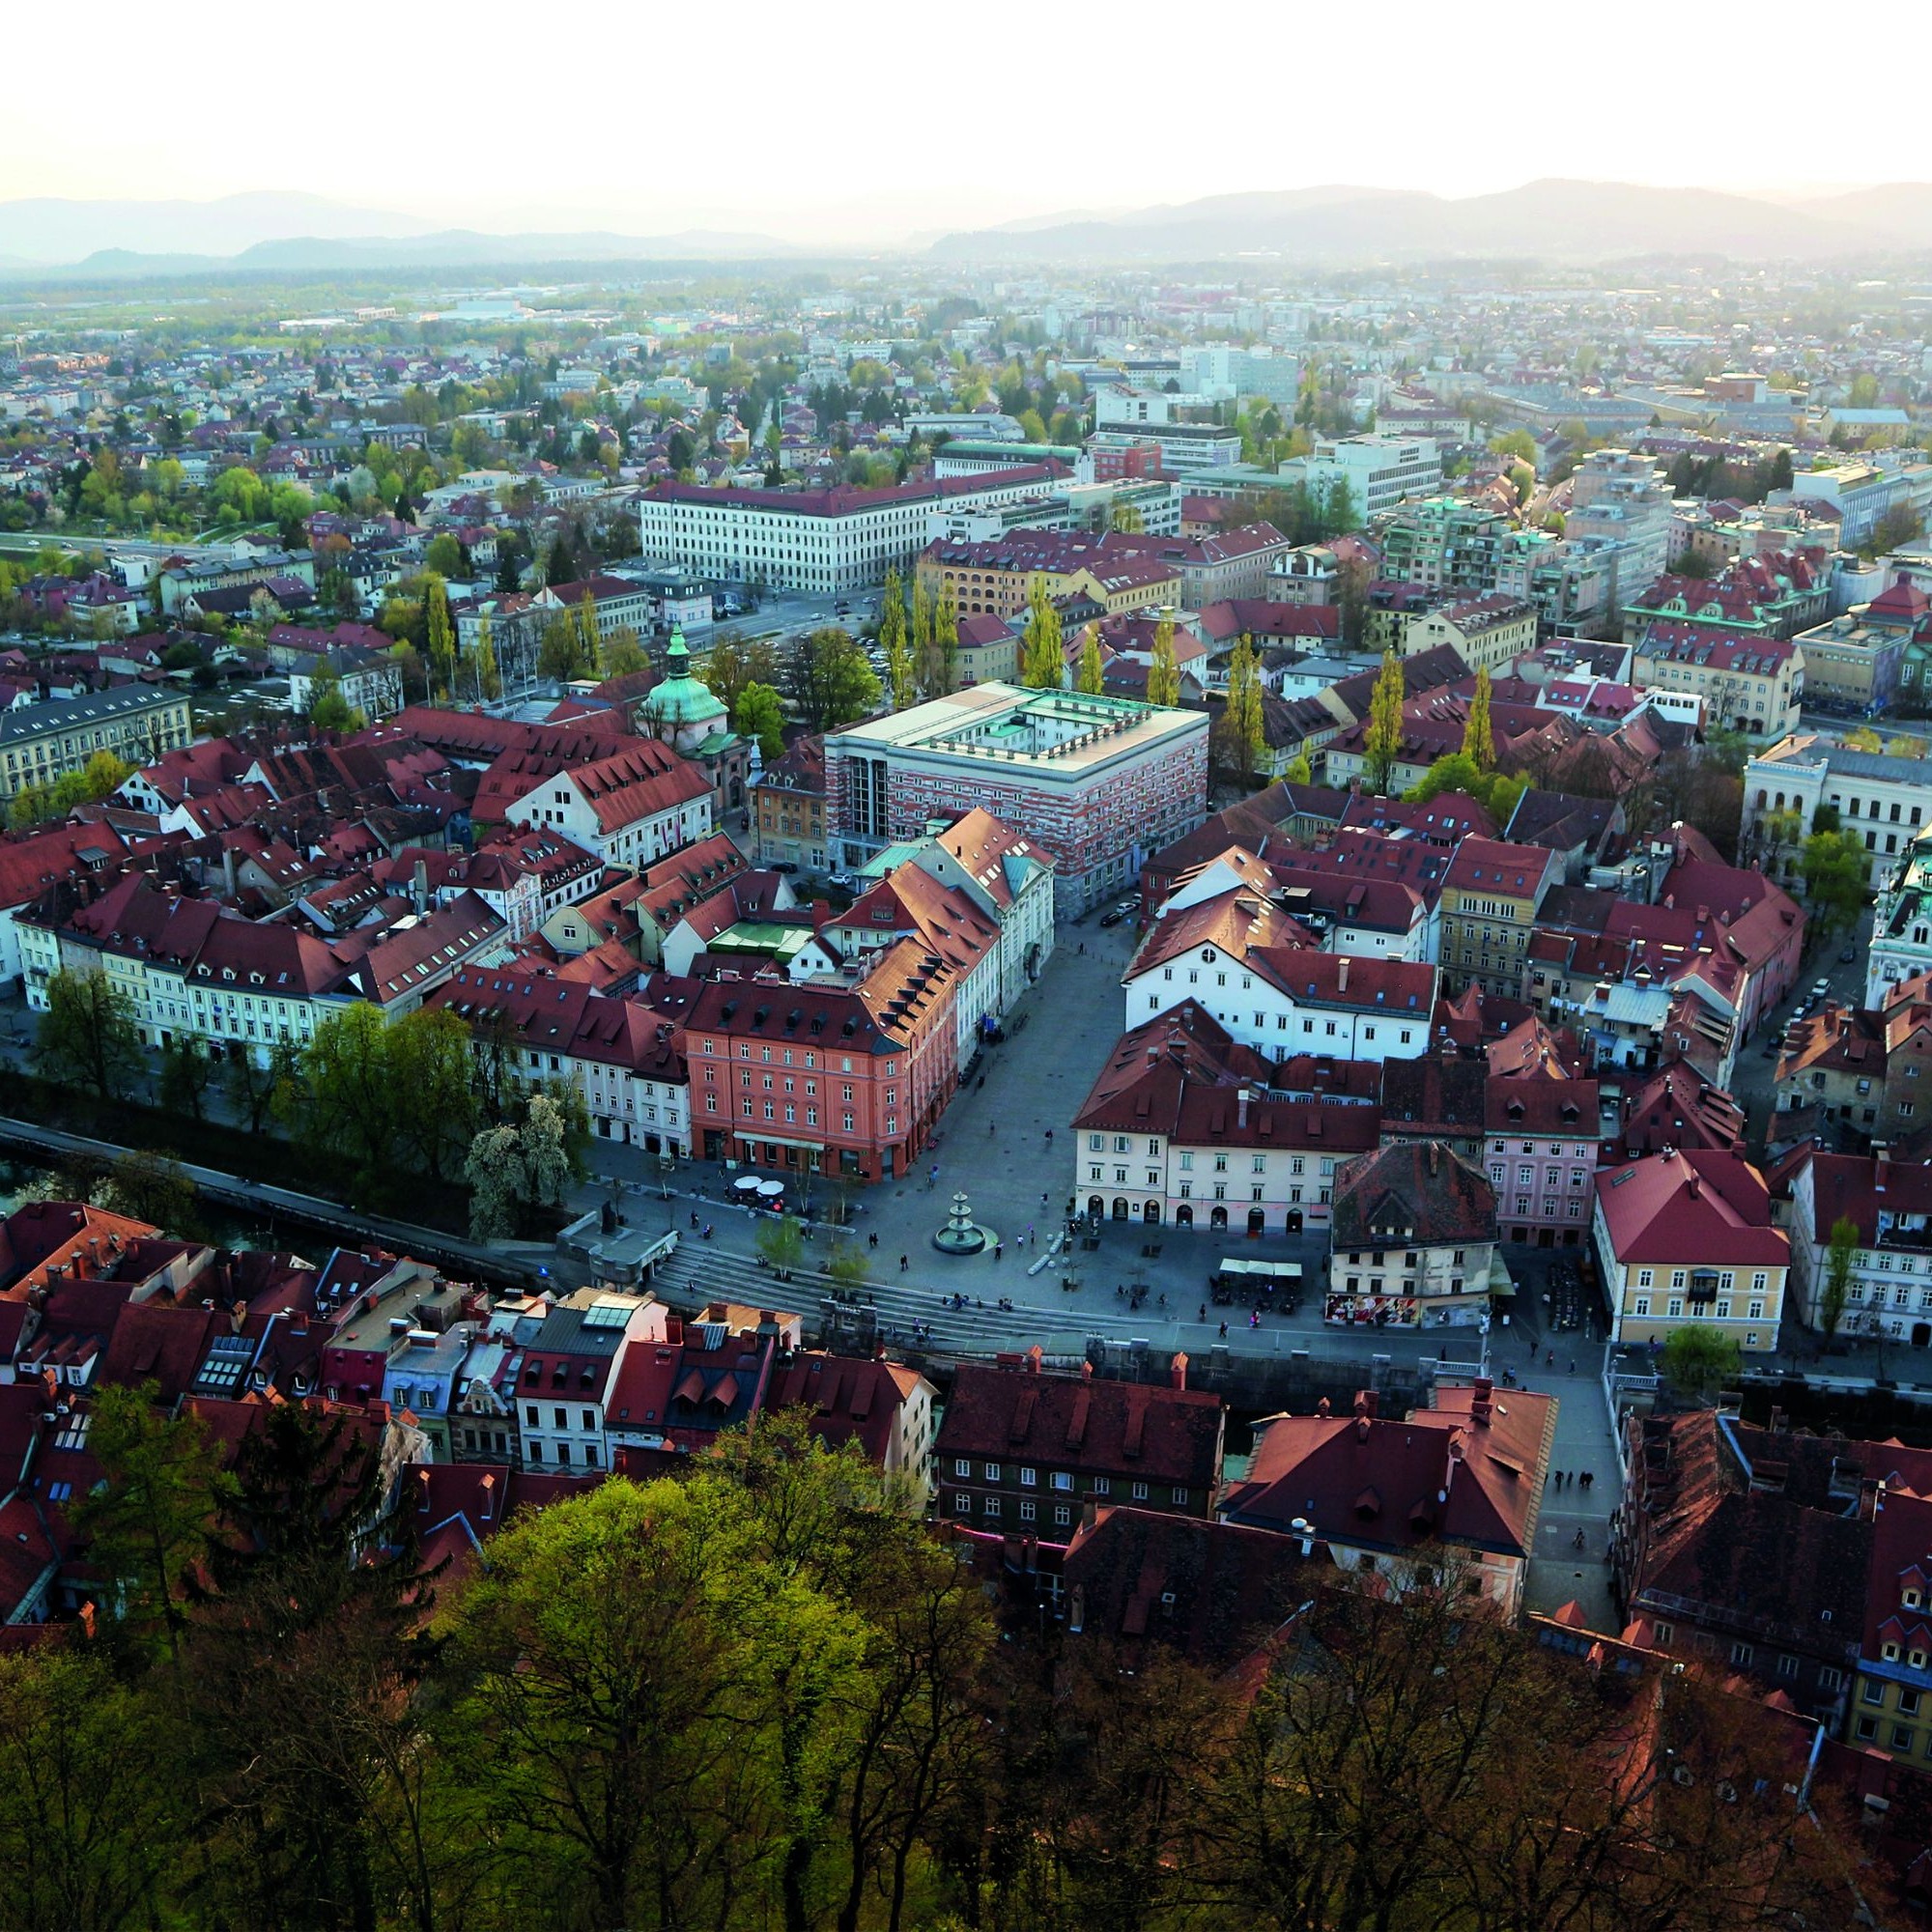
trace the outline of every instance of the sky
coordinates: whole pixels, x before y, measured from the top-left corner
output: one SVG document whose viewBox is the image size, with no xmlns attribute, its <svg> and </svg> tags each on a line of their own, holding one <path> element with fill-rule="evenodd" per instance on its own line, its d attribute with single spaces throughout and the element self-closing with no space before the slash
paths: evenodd
<svg viewBox="0 0 1932 1932">
<path fill-rule="evenodd" d="M 1931 175 L 1919 115 L 1905 110 L 1860 117 L 1857 140 L 1802 140 L 1811 71 L 1829 29 L 1799 0 L 1758 0 L 1747 15 L 1701 16 L 1661 0 L 1488 14 L 1402 0 L 1364 13 L 1246 0 L 1198 10 L 1126 0 L 1096 15 L 1053 13 L 1038 35 L 1008 11 L 853 0 L 816 11 L 770 0 L 699 7 L 587 0 L 555 15 L 489 0 L 312 13 L 212 0 L 174 10 L 145 0 L 95 0 L 85 84 L 12 86 L 0 128 L 0 197 L 211 198 L 251 190 L 301 190 L 431 223 L 506 230 L 608 227 L 635 236 L 724 227 L 814 244 L 889 243 L 1060 211 L 1105 212 L 1228 192 L 1340 183 L 1476 195 L 1545 175 L 1808 193 Z M 56 76 L 72 57 L 72 15 L 40 3 L 9 25 L 15 74 Z M 1859 60 L 1925 43 L 1923 0 L 1871 0 L 1857 10 Z"/>
</svg>

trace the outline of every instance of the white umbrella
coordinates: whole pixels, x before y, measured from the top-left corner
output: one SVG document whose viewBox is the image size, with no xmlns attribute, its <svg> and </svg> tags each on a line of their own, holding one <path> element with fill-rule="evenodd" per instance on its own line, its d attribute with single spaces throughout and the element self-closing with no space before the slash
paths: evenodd
<svg viewBox="0 0 1932 1932">
<path fill-rule="evenodd" d="M 763 1183 L 754 1176 L 747 1176 L 739 1179 L 732 1183 L 733 1188 L 738 1191 L 755 1191 L 760 1189 Z"/>
<path fill-rule="evenodd" d="M 781 1195 L 784 1191 L 783 1183 L 777 1180 L 769 1180 L 758 1183 L 759 1194 L 766 1198 L 774 1198 Z"/>
</svg>

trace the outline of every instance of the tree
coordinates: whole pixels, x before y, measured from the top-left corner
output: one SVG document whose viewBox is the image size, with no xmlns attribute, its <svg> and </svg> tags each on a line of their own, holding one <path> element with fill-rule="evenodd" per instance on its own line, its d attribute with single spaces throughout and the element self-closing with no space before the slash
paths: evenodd
<svg viewBox="0 0 1932 1932">
<path fill-rule="evenodd" d="M 309 1150 L 344 1159 L 355 1169 L 358 1190 L 381 1190 L 394 1179 L 395 1099 L 385 1020 L 378 1008 L 360 1001 L 324 1018 L 300 1053 L 300 1078 L 277 1095 L 277 1111 Z"/>
<path fill-rule="evenodd" d="M 1691 1322 L 1675 1327 L 1665 1338 L 1661 1354 L 1662 1370 L 1667 1381 L 1683 1396 L 1700 1401 L 1737 1376 L 1741 1362 L 1741 1348 L 1736 1339 L 1711 1324 Z"/>
<path fill-rule="evenodd" d="M 293 1042 L 279 1041 L 270 1049 L 270 1062 L 265 1067 L 248 1052 L 221 1062 L 222 1087 L 231 1107 L 243 1120 L 250 1135 L 259 1137 L 271 1111 L 293 1112 L 292 1098 L 277 1107 L 278 1095 L 293 1096 L 300 1078 L 299 1051 Z"/>
<path fill-rule="evenodd" d="M 780 694 L 769 685 L 752 684 L 744 687 L 730 720 L 732 729 L 744 737 L 757 739 L 763 760 L 770 762 L 781 756 L 784 749 L 782 733 L 783 710 Z"/>
<path fill-rule="evenodd" d="M 913 702 L 915 659 L 908 639 L 906 616 L 899 572 L 895 568 L 888 571 L 882 598 L 879 627 L 879 639 L 887 668 L 887 680 L 895 710 L 903 710 Z"/>
<path fill-rule="evenodd" d="M 1526 429 L 1513 428 L 1492 439 L 1489 445 L 1491 453 L 1499 457 L 1519 459 L 1527 464 L 1533 464 L 1538 453 L 1536 442 Z"/>
<path fill-rule="evenodd" d="M 1881 734 L 1867 724 L 1860 724 L 1844 732 L 1841 741 L 1845 749 L 1871 753 L 1882 753 L 1886 748 L 1885 741 Z"/>
<path fill-rule="evenodd" d="M 357 1932 L 378 1932 L 385 1891 L 406 1893 L 391 1842 L 403 1833 L 384 1804 L 420 1731 L 412 1697 L 432 1654 L 414 1634 L 435 1611 L 434 1573 L 417 1562 L 413 1487 L 394 1480 L 388 1429 L 360 1414 L 284 1401 L 270 1406 L 235 1452 L 233 1489 L 220 1507 L 203 1586 L 193 1592 L 185 1654 L 195 1719 L 197 1789 L 217 1887 L 234 1888 L 231 1911 L 208 1914 L 249 1923 L 334 1924 Z M 302 1915 L 290 1921 L 275 1900 L 301 1899 Z"/>
<path fill-rule="evenodd" d="M 933 650 L 938 662 L 940 689 L 949 693 L 956 687 L 958 643 L 957 613 L 952 582 L 943 582 L 933 614 Z"/>
<path fill-rule="evenodd" d="M 526 1104 L 521 1156 L 524 1198 L 532 1208 L 553 1208 L 562 1206 L 569 1185 L 582 1179 L 587 1172 L 585 1154 L 590 1136 L 588 1111 L 579 1086 L 574 1082 L 530 1094 Z"/>
<path fill-rule="evenodd" d="M 1482 773 L 1492 771 L 1496 763 L 1492 720 L 1492 678 L 1487 668 L 1478 668 L 1474 693 L 1466 721 L 1462 751 Z"/>
<path fill-rule="evenodd" d="M 556 611 L 546 622 L 540 640 L 537 667 L 539 677 L 561 684 L 579 678 L 584 668 L 581 632 L 571 613 L 565 611 Z"/>
<path fill-rule="evenodd" d="M 589 675 L 597 675 L 601 661 L 601 632 L 595 602 L 591 592 L 586 586 L 580 601 L 577 611 L 582 649 L 582 660 Z"/>
<path fill-rule="evenodd" d="M 1294 784 L 1307 785 L 1313 782 L 1312 767 L 1308 754 L 1304 752 L 1297 754 L 1290 763 L 1282 775 L 1283 781 Z"/>
<path fill-rule="evenodd" d="M 432 574 L 426 580 L 425 604 L 426 641 L 425 654 L 432 677 L 440 694 L 447 696 L 453 688 L 456 658 L 454 638 L 447 596 L 441 577 Z"/>
<path fill-rule="evenodd" d="M 1096 628 L 1091 624 L 1085 628 L 1075 680 L 1075 690 L 1085 695 L 1097 696 L 1102 694 L 1104 678 L 1102 662 Z"/>
<path fill-rule="evenodd" d="M 1370 714 L 1364 744 L 1364 781 L 1369 790 L 1384 795 L 1401 753 L 1403 740 L 1405 686 L 1401 661 L 1392 650 L 1385 653 L 1381 668 L 1372 692 Z"/>
<path fill-rule="evenodd" d="M 152 1380 L 139 1386 L 108 1383 L 94 1396 L 88 1448 L 99 1464 L 101 1480 L 74 1508 L 74 1530 L 87 1544 L 89 1567 L 102 1578 L 106 1612 L 128 1644 L 163 1650 L 178 1666 L 185 1616 L 184 1605 L 187 1576 L 207 1556 L 213 1514 L 231 1492 L 220 1445 L 210 1438 L 200 1416 L 189 1409 L 172 1418 L 156 1406 L 159 1390 Z"/>
<path fill-rule="evenodd" d="M 1180 699 L 1180 679 L 1174 640 L 1175 625 L 1172 615 L 1163 614 L 1156 626 L 1148 679 L 1148 701 L 1154 706 L 1177 707 Z"/>
<path fill-rule="evenodd" d="M 346 731 L 354 729 L 365 721 L 343 694 L 340 676 L 324 658 L 317 663 L 310 679 L 308 721 L 312 728 L 318 731 Z"/>
<path fill-rule="evenodd" d="M 198 1122 L 203 1119 L 206 1096 L 214 1073 L 205 1040 L 197 1034 L 171 1034 L 161 1045 L 158 1096 L 163 1110 L 189 1116 Z"/>
<path fill-rule="evenodd" d="M 55 1641 L 0 1655 L 0 1869 L 8 1874 L 8 1920 L 21 1932 L 132 1932 L 167 1921 L 162 1896 L 197 1826 L 184 1780 L 160 1769 L 178 1761 L 182 1739 L 161 1720 L 156 1698 L 117 1679 L 102 1650 L 75 1641 Z"/>
<path fill-rule="evenodd" d="M 1866 856 L 1854 836 L 1831 832 L 1815 834 L 1806 839 L 1800 855 L 1800 871 L 1809 906 L 1824 937 L 1849 929 L 1866 905 Z"/>
<path fill-rule="evenodd" d="M 495 650 L 491 619 L 486 611 L 479 619 L 476 644 L 471 655 L 470 668 L 480 698 L 493 700 L 501 696 L 502 681 Z"/>
<path fill-rule="evenodd" d="M 614 630 L 603 648 L 603 672 L 608 679 L 635 675 L 651 668 L 650 657 L 635 630 L 628 626 L 620 626 Z"/>
<path fill-rule="evenodd" d="M 1238 639 L 1230 660 L 1228 694 L 1223 724 L 1228 763 L 1238 779 L 1247 782 L 1261 770 L 1265 753 L 1261 683 L 1258 663 L 1249 638 L 1244 633 Z"/>
<path fill-rule="evenodd" d="M 786 1214 L 762 1220 L 756 1232 L 755 1244 L 760 1261 L 781 1280 L 787 1280 L 803 1258 L 803 1233 L 796 1217 Z"/>
<path fill-rule="evenodd" d="M 1116 500 L 1109 508 L 1109 527 L 1117 533 L 1135 534 L 1142 533 L 1145 528 L 1144 517 L 1136 503 L 1124 500 Z"/>
<path fill-rule="evenodd" d="M 867 715 L 878 705 L 882 689 L 863 650 L 845 630 L 825 626 L 794 643 L 785 669 L 785 691 L 798 714 L 810 732 L 825 731 Z"/>
<path fill-rule="evenodd" d="M 464 578 L 466 568 L 461 544 L 453 534 L 444 531 L 432 538 L 424 553 L 424 567 L 443 580 Z"/>
<path fill-rule="evenodd" d="M 47 1009 L 39 1023 L 33 1055 L 38 1071 L 57 1084 L 83 1087 L 104 1102 L 120 1098 L 142 1069 L 142 1039 L 132 997 L 98 968 L 61 968 L 50 976 L 46 988 Z"/>
<path fill-rule="evenodd" d="M 777 688 L 783 676 L 777 651 L 770 639 L 762 639 L 748 642 L 729 631 L 718 638 L 696 673 L 714 696 L 725 705 L 727 714 L 734 710 L 740 695 L 748 684 L 758 683 Z"/>
<path fill-rule="evenodd" d="M 452 1009 L 420 1008 L 390 1024 L 382 1038 L 384 1076 L 389 1094 L 390 1122 L 397 1159 L 408 1172 L 440 1183 L 458 1149 L 468 1145 L 475 1122 L 469 1026 Z"/>
<path fill-rule="evenodd" d="M 1059 690 L 1065 685 L 1065 666 L 1061 617 L 1049 599 L 1044 575 L 1035 575 L 1029 588 L 1029 612 L 1022 640 L 1020 664 L 1020 683 L 1027 688 Z"/>
<path fill-rule="evenodd" d="M 1838 1331 L 1849 1297 L 1849 1288 L 1861 1237 L 1858 1224 L 1847 1215 L 1834 1220 L 1830 1230 L 1825 1273 L 1819 1307 L 1819 1323 L 1828 1349 Z"/>
</svg>

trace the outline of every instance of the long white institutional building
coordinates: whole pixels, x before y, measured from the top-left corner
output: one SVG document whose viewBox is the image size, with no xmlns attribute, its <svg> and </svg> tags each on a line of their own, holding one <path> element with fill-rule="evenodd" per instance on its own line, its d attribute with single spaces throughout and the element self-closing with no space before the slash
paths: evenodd
<svg viewBox="0 0 1932 1932">
<path fill-rule="evenodd" d="M 1065 475 L 1057 465 L 1037 464 L 879 489 L 841 487 L 810 492 L 756 489 L 715 489 L 673 483 L 656 485 L 639 500 L 642 554 L 716 577 L 818 593 L 855 591 L 881 583 L 891 567 L 905 568 L 929 540 L 928 523 L 936 509 L 980 508 L 1042 494 Z"/>
</svg>

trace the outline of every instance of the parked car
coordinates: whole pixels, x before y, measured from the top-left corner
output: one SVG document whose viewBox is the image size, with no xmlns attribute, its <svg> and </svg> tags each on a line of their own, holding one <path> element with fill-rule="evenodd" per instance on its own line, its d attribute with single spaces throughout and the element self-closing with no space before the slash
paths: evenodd
<svg viewBox="0 0 1932 1932">
<path fill-rule="evenodd" d="M 1120 907 L 1116 907 L 1103 915 L 1099 922 L 1100 927 L 1107 928 L 1116 925 L 1131 915 L 1127 910 Z"/>
<path fill-rule="evenodd" d="M 1855 946 L 1846 946 L 1838 955 L 1840 963 L 1855 963 L 1857 956 L 1857 950 Z"/>
<path fill-rule="evenodd" d="M 1810 998 L 1813 1002 L 1823 999 L 1830 992 L 1830 983 L 1828 979 L 1821 978 L 1814 981 L 1810 990 Z"/>
</svg>

